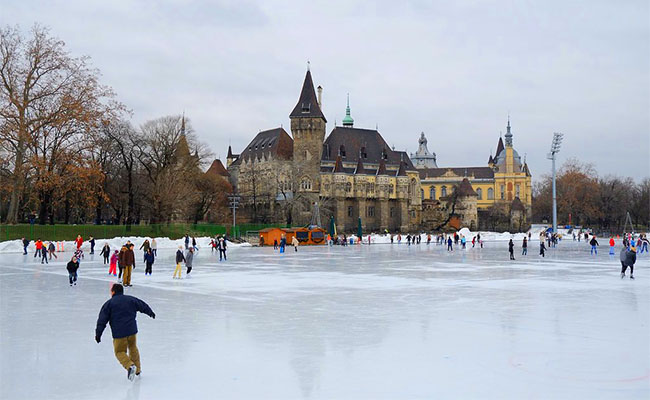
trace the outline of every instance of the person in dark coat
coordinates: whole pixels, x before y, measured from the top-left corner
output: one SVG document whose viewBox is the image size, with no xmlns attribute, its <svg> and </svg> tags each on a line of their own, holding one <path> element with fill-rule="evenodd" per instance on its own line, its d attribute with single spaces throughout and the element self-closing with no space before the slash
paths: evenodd
<svg viewBox="0 0 650 400">
<path fill-rule="evenodd" d="M 126 288 L 132 286 L 131 283 L 132 271 L 135 267 L 135 257 L 133 249 L 134 245 L 129 243 L 126 247 L 126 250 L 121 254 L 120 263 L 124 267 L 123 278 L 123 283 Z"/>
<path fill-rule="evenodd" d="M 109 243 L 105 243 L 103 247 L 101 253 L 100 251 L 100 256 L 103 256 L 104 264 L 108 264 L 109 263 L 110 251 L 110 246 L 107 244 Z"/>
<path fill-rule="evenodd" d="M 540 252 L 539 254 L 543 257 L 545 257 L 545 252 L 546 248 L 543 240 L 541 240 L 540 243 Z"/>
<path fill-rule="evenodd" d="M 185 249 L 188 249 L 189 248 L 189 244 L 190 240 L 189 235 L 186 234 L 184 242 L 185 246 Z"/>
<path fill-rule="evenodd" d="M 526 237 L 524 237 L 522 244 L 522 255 L 527 255 L 527 250 L 528 242 Z"/>
<path fill-rule="evenodd" d="M 594 253 L 597 254 L 597 246 L 599 246 L 597 239 L 596 241 L 596 236 L 594 235 L 590 241 L 591 249 L 591 254 L 593 255 Z"/>
<path fill-rule="evenodd" d="M 222 237 L 218 239 L 217 247 L 219 251 L 219 253 L 220 261 L 224 260 L 228 260 L 227 259 L 226 255 L 227 247 L 226 239 Z"/>
<path fill-rule="evenodd" d="M 27 255 L 27 248 L 30 242 L 30 240 L 23 237 L 22 240 L 22 242 L 24 250 L 24 255 Z"/>
<path fill-rule="evenodd" d="M 94 254 L 95 240 L 93 236 L 90 236 L 89 242 L 91 247 L 91 250 L 89 254 Z"/>
<path fill-rule="evenodd" d="M 509 253 L 510 257 L 510 260 L 515 260 L 514 255 L 514 243 L 512 239 L 511 238 L 508 244 Z"/>
<path fill-rule="evenodd" d="M 70 286 L 76 285 L 77 279 L 77 271 L 79 267 L 79 265 L 78 261 L 76 257 L 72 257 L 71 261 L 67 263 L 67 267 L 66 268 L 69 274 L 69 280 Z"/>
<path fill-rule="evenodd" d="M 110 323 L 112 333 L 114 352 L 116 357 L 120 363 L 127 371 L 127 378 L 132 381 L 135 375 L 140 375 L 141 371 L 140 355 L 136 343 L 137 328 L 136 317 L 137 312 L 143 313 L 155 320 L 155 314 L 151 308 L 143 301 L 135 297 L 123 294 L 124 290 L 122 285 L 116 283 L 111 286 L 111 298 L 105 302 L 101 309 L 97 320 L 95 338 L 97 343 L 101 343 L 101 337 L 107 323 Z"/>
<path fill-rule="evenodd" d="M 451 236 L 449 236 L 447 240 L 447 251 L 453 251 L 453 247 L 452 243 L 453 243 Z"/>
<path fill-rule="evenodd" d="M 633 273 L 634 265 L 636 261 L 636 247 L 631 246 L 629 250 L 625 247 L 623 247 L 620 253 L 620 259 L 622 267 L 621 272 L 621 279 L 625 278 L 625 273 L 628 266 L 630 269 L 630 279 L 634 279 Z"/>
<path fill-rule="evenodd" d="M 179 248 L 176 253 L 176 267 L 174 272 L 173 279 L 176 279 L 176 275 L 178 274 L 178 279 L 181 279 L 182 270 L 181 267 L 181 263 L 186 261 L 184 255 L 182 251 L 183 246 L 179 246 Z"/>
<path fill-rule="evenodd" d="M 190 247 L 188 250 L 187 254 L 185 255 L 186 273 L 186 278 L 188 278 L 189 277 L 193 267 L 194 247 Z"/>
<path fill-rule="evenodd" d="M 145 266 L 145 275 L 151 275 L 152 271 L 152 266 L 155 260 L 155 258 L 151 249 L 150 247 L 145 254 L 144 256 Z"/>
</svg>

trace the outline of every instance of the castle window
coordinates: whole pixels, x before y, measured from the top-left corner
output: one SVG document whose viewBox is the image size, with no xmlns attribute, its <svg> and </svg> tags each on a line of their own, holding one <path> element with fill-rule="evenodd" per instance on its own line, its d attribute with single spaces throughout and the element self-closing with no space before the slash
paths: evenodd
<svg viewBox="0 0 650 400">
<path fill-rule="evenodd" d="M 441 197 L 443 197 L 447 196 L 447 188 L 446 186 L 442 186 L 441 191 Z"/>
<path fill-rule="evenodd" d="M 347 213 L 348 217 L 352 217 L 353 215 L 353 208 L 352 206 L 348 206 L 347 211 Z"/>
<path fill-rule="evenodd" d="M 312 184 L 310 179 L 306 177 L 304 177 L 301 182 L 301 189 L 304 190 L 311 190 L 312 188 Z"/>
<path fill-rule="evenodd" d="M 345 157 L 346 156 L 345 147 L 343 144 L 340 147 L 339 151 L 339 155 L 342 157 Z"/>
<path fill-rule="evenodd" d="M 434 186 L 433 185 L 430 189 L 430 199 L 435 200 L 436 198 L 436 191 Z"/>
<path fill-rule="evenodd" d="M 488 200 L 493 200 L 494 198 L 494 192 L 493 188 L 488 188 L 488 192 L 487 197 Z"/>
<path fill-rule="evenodd" d="M 390 194 L 393 194 L 394 193 L 394 189 L 395 189 L 393 184 L 391 184 L 389 185 L 390 189 Z"/>
<path fill-rule="evenodd" d="M 505 199 L 505 185 L 500 185 L 500 199 L 503 200 Z"/>
<path fill-rule="evenodd" d="M 366 149 L 365 147 L 361 147 L 360 152 L 360 156 L 364 158 L 365 160 L 367 157 Z"/>
<path fill-rule="evenodd" d="M 425 198 L 424 190 L 422 188 L 421 190 L 421 200 L 424 200 Z"/>
<path fill-rule="evenodd" d="M 382 159 L 387 160 L 388 158 L 387 153 L 385 148 L 382 149 L 381 157 Z"/>
<path fill-rule="evenodd" d="M 520 198 L 520 186 L 518 183 L 516 186 L 516 197 L 519 198 Z"/>
<path fill-rule="evenodd" d="M 310 111 L 310 103 L 302 103 L 301 110 L 304 113 L 309 113 Z"/>
<path fill-rule="evenodd" d="M 367 217 L 374 217 L 375 207 L 373 206 L 369 206 L 367 209 Z"/>
<path fill-rule="evenodd" d="M 390 216 L 391 218 L 394 217 L 394 207 L 390 207 Z"/>
<path fill-rule="evenodd" d="M 352 188 L 352 186 L 350 182 L 347 182 L 346 185 L 346 192 L 351 192 Z"/>
<path fill-rule="evenodd" d="M 479 187 L 476 191 L 478 196 L 478 200 L 482 200 L 482 189 L 480 188 Z"/>
</svg>

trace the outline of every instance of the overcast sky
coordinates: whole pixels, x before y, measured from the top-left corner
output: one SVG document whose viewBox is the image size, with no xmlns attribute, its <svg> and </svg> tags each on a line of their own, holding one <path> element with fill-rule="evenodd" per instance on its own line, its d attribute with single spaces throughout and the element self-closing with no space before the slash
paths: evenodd
<svg viewBox="0 0 650 400">
<path fill-rule="evenodd" d="M 91 1 L 87 0 L 43 1 L 24 0 L 0 4 L 0 22 L 4 25 L 19 25 L 25 32 L 36 21 L 51 28 L 52 34 L 64 40 L 72 55 L 89 55 L 102 73 L 102 82 L 113 87 L 121 101 L 133 111 L 133 125 L 161 116 L 186 112 L 198 136 L 224 161 L 229 141 L 238 153 L 260 130 L 289 125 L 288 115 L 296 103 L 309 59 L 315 84 L 324 86 L 323 109 L 328 121 L 327 133 L 345 114 L 346 95 L 349 91 L 355 127 L 378 128 L 386 140 L 400 150 L 416 151 L 419 132 L 424 131 L 440 166 L 485 166 L 510 113 L 516 151 L 527 158 L 534 179 L 551 169 L 546 156 L 554 131 L 564 132 L 565 140 L 559 156 L 560 163 L 570 156 L 593 163 L 601 174 L 650 176 L 650 12 L 647 0 L 633 1 L 365 1 L 170 1 Z"/>
</svg>

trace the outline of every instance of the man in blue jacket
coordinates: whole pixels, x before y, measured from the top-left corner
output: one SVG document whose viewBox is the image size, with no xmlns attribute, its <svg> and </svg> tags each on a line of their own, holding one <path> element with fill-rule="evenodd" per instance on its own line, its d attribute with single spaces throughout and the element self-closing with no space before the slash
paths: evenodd
<svg viewBox="0 0 650 400">
<path fill-rule="evenodd" d="M 136 314 L 138 311 L 146 314 L 155 320 L 155 314 L 149 306 L 143 301 L 135 297 L 123 294 L 124 290 L 122 285 L 117 283 L 112 285 L 111 290 L 111 299 L 105 302 L 100 311 L 97 323 L 95 341 L 100 344 L 102 334 L 108 322 L 110 323 L 113 339 L 114 351 L 117 359 L 127 371 L 127 378 L 132 381 L 135 375 L 139 375 L 141 371 L 140 357 L 136 342 L 137 327 L 136 320 Z"/>
</svg>

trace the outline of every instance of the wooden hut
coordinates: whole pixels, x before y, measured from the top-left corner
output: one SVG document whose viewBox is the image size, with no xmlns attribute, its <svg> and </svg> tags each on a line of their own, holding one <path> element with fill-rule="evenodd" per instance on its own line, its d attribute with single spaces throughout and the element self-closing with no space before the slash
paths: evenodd
<svg viewBox="0 0 650 400">
<path fill-rule="evenodd" d="M 287 242 L 290 243 L 290 240 L 287 234 L 288 229 L 284 228 L 275 228 L 267 228 L 259 231 L 259 236 L 260 240 L 259 245 L 262 246 L 272 246 L 277 239 L 278 244 L 279 244 L 283 235 L 287 235 Z"/>
<path fill-rule="evenodd" d="M 327 233 L 325 229 L 318 227 L 314 228 L 309 231 L 309 244 L 316 245 L 326 244 L 326 240 L 325 240 Z"/>
</svg>

